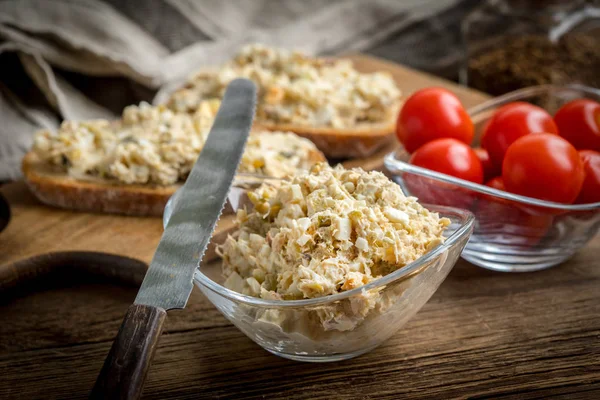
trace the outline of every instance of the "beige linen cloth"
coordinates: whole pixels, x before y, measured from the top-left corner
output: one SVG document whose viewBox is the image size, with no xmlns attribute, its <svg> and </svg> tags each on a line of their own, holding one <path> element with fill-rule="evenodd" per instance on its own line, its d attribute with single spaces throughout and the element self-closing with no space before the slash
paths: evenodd
<svg viewBox="0 0 600 400">
<path fill-rule="evenodd" d="M 197 68 L 224 62 L 245 43 L 256 42 L 300 49 L 315 54 L 333 54 L 344 51 L 369 49 L 417 21 L 425 20 L 455 5 L 460 0 L 236 0 L 195 1 L 191 0 L 102 0 L 2 0 L 0 8 L 0 182 L 19 178 L 21 158 L 30 147 L 33 133 L 40 128 L 56 128 L 62 119 L 116 118 L 125 105 L 145 100 L 151 101 L 159 88 L 155 101 L 163 100 L 166 92 L 178 84 Z"/>
</svg>

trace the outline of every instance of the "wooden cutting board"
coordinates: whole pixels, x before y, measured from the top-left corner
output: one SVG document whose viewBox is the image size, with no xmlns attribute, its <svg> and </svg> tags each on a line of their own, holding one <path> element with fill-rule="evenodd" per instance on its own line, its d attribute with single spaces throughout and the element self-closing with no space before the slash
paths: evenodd
<svg viewBox="0 0 600 400">
<path fill-rule="evenodd" d="M 525 274 L 492 273 L 461 260 L 429 303 L 397 334 L 377 350 L 356 359 L 340 363 L 316 365 L 291 362 L 266 353 L 225 320 L 196 289 L 185 311 L 171 312 L 146 387 L 145 398 L 295 398 L 299 399 L 410 398 L 547 398 L 555 394 L 571 398 L 600 398 L 600 258 L 600 242 L 597 238 L 567 263 L 547 271 Z M 94 381 L 126 309 L 133 299 L 162 232 L 161 219 L 78 213 L 46 207 L 37 202 L 21 181 L 0 187 L 0 192 L 10 205 L 11 221 L 0 235 L 0 279 L 5 288 L 37 276 L 36 291 L 15 290 L 2 298 L 0 313 L 0 399 L 85 398 Z M 482 101 L 487 96 L 401 66 L 362 55 L 351 55 L 358 68 L 364 71 L 389 70 L 406 95 L 424 86 L 441 86 L 454 90 L 468 108 Z M 383 156 L 393 149 L 388 147 L 369 159 L 347 161 L 346 165 L 380 170 Z"/>
<path fill-rule="evenodd" d="M 121 255 L 149 262 L 162 233 L 162 226 L 159 218 L 141 218 L 71 212 L 43 206 L 31 196 L 22 181 L 3 186 L 0 190 L 10 204 L 12 216 L 11 223 L 0 238 L 0 266 L 49 252 L 74 251 L 95 251 Z M 354 55 L 349 57 L 354 61 L 357 68 L 365 72 L 386 70 L 392 73 L 403 93 L 409 94 L 418 88 L 435 85 L 449 87 L 459 95 L 467 107 L 477 104 L 485 99 L 485 95 L 445 81 L 381 60 L 361 55 Z M 382 157 L 394 149 L 394 144 L 367 158 L 348 161 L 343 164 L 349 167 L 362 167 L 366 169 L 383 169 Z"/>
</svg>

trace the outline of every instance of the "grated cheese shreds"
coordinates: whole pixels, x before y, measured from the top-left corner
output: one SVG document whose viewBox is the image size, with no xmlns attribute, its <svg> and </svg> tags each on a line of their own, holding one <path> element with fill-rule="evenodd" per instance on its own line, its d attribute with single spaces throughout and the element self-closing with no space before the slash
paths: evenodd
<svg viewBox="0 0 600 400">
<path fill-rule="evenodd" d="M 179 112 L 194 112 L 202 101 L 209 99 L 221 99 L 227 85 L 231 80 L 241 77 L 253 80 L 259 88 L 259 99 L 256 118 L 258 122 L 302 125 L 316 127 L 351 128 L 363 123 L 369 124 L 388 121 L 395 116 L 397 104 L 401 93 L 390 74 L 379 72 L 367 74 L 358 72 L 349 60 L 329 60 L 311 57 L 299 52 L 253 44 L 245 47 L 229 62 L 224 64 L 215 72 L 200 72 L 190 78 L 185 87 L 173 93 L 167 103 L 170 108 Z"/>
<path fill-rule="evenodd" d="M 77 121 L 64 121 L 57 132 L 46 130 L 35 133 L 33 150 L 41 159 L 60 168 L 73 177 L 83 179 L 92 177 L 112 180 L 127 184 L 148 184 L 169 185 L 185 179 L 193 166 L 207 138 L 220 103 L 216 100 L 201 103 L 193 114 L 174 112 L 163 105 L 153 106 L 143 103 L 126 107 L 120 120 L 112 123 L 105 120 Z M 308 169 L 313 163 L 310 155 L 318 151 L 313 143 L 290 132 L 273 132 L 259 131 L 251 133 L 239 168 L 239 172 L 252 173 L 273 177 L 282 177 L 295 174 L 299 171 Z"/>
<path fill-rule="evenodd" d="M 416 198 L 405 196 L 399 186 L 379 172 L 366 172 L 361 169 L 346 170 L 340 166 L 333 168 L 321 163 L 316 165 L 308 172 L 276 186 L 264 184 L 248 195 L 254 206 L 251 211 L 239 210 L 237 216 L 239 229 L 236 236 L 230 236 L 220 248 L 226 287 L 241 293 L 262 298 L 290 300 L 321 297 L 357 288 L 398 269 L 422 256 L 443 241 L 443 232 L 450 222 L 418 204 Z M 366 293 L 360 299 L 361 315 L 373 307 L 378 295 Z"/>
</svg>

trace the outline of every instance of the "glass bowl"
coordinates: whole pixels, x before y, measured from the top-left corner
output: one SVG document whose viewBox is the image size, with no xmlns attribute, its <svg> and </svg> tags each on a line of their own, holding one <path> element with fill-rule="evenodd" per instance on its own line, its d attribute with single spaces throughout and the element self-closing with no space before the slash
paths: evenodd
<svg viewBox="0 0 600 400">
<path fill-rule="evenodd" d="M 403 148 L 385 157 L 384 163 L 394 180 L 401 185 L 405 193 L 418 197 L 422 202 L 468 209 L 477 217 L 473 234 L 462 255 L 465 259 L 478 266 L 493 270 L 511 272 L 524 272 L 545 269 L 559 264 L 572 256 L 598 233 L 600 225 L 600 203 L 569 205 L 545 201 L 509 193 L 408 164 L 410 156 Z M 518 90 L 483 103 L 469 110 L 475 126 L 477 145 L 484 126 L 497 108 L 512 101 L 527 101 L 542 107 L 554 114 L 561 105 L 574 99 L 585 97 L 600 101 L 600 90 L 577 85 L 560 86 L 544 85 Z"/>
<path fill-rule="evenodd" d="M 222 286 L 224 279 L 221 272 L 221 263 L 218 257 L 204 257 L 194 277 L 195 284 L 223 315 L 251 339 L 269 352 L 282 357 L 298 361 L 321 362 L 344 360 L 363 354 L 378 346 L 403 326 L 430 298 L 455 264 L 472 231 L 474 219 L 470 212 L 441 206 L 431 206 L 430 209 L 451 220 L 451 224 L 445 232 L 446 241 L 417 260 L 394 272 L 358 288 L 338 294 L 306 300 L 267 300 L 237 293 Z M 235 190 L 230 193 L 230 203 L 242 207 L 248 202 L 246 194 Z M 213 235 L 211 244 L 220 243 L 231 230 Z M 165 212 L 164 223 L 168 221 L 170 212 Z M 217 226 L 221 226 L 221 219 Z"/>
</svg>

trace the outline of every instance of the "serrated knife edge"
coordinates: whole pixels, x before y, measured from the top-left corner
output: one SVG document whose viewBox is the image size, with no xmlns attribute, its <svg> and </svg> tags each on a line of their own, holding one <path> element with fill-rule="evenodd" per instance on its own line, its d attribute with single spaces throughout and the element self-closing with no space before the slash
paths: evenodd
<svg viewBox="0 0 600 400">
<path fill-rule="evenodd" d="M 183 186 L 179 189 L 172 213 L 145 278 L 134 303 L 161 307 L 166 310 L 185 307 L 193 286 L 193 275 L 201 260 L 222 211 L 243 152 L 252 123 L 255 107 L 256 87 L 251 81 L 244 79 L 235 79 L 228 87 L 208 137 L 200 155 Z"/>
</svg>

